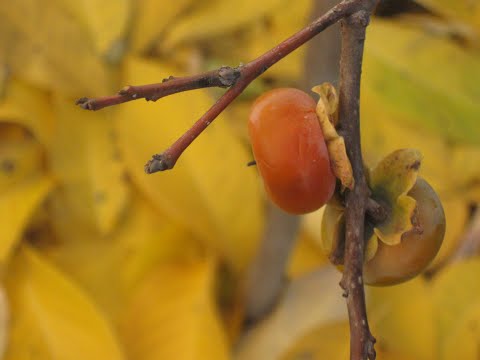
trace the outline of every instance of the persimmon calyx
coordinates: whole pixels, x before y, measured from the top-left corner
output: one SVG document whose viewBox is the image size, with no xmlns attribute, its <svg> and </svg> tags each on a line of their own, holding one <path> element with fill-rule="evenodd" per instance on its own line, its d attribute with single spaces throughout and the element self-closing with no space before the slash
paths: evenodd
<svg viewBox="0 0 480 360">
<path fill-rule="evenodd" d="M 378 224 L 374 227 L 374 233 L 378 239 L 388 245 L 395 245 L 401 242 L 403 234 L 412 231 L 414 227 L 413 221 L 415 217 L 416 201 L 413 197 L 408 195 L 409 191 L 413 188 L 417 180 L 418 174 L 422 159 L 422 155 L 417 149 L 399 149 L 386 156 L 370 173 L 368 179 L 374 200 L 387 202 L 390 208 L 390 214 L 385 222 Z"/>
<path fill-rule="evenodd" d="M 336 177 L 340 180 L 343 189 L 353 189 L 354 183 L 353 173 L 351 164 L 346 153 L 345 143 L 343 137 L 338 134 L 335 128 L 338 121 L 338 107 L 339 99 L 334 86 L 327 82 L 320 85 L 313 87 L 312 91 L 320 95 L 316 108 L 316 111 L 325 139 L 330 158 L 332 171 Z"/>
</svg>

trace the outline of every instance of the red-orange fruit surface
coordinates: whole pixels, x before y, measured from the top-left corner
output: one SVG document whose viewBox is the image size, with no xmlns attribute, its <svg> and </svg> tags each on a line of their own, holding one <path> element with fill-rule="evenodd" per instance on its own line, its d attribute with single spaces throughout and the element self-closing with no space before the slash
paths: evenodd
<svg viewBox="0 0 480 360">
<path fill-rule="evenodd" d="M 249 119 L 249 134 L 257 167 L 263 179 L 266 191 L 274 203 L 287 212 L 295 214 L 301 214 L 313 211 L 323 206 L 333 195 L 336 180 L 331 170 L 329 157 L 323 134 L 315 111 L 316 103 L 310 96 L 301 90 L 290 88 L 279 88 L 265 93 L 256 100 L 252 108 Z"/>
</svg>

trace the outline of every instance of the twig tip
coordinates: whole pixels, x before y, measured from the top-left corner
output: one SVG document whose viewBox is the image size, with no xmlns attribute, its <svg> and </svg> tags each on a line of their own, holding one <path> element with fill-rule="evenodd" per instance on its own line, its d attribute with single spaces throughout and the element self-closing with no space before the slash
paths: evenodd
<svg viewBox="0 0 480 360">
<path fill-rule="evenodd" d="M 93 108 L 91 104 L 92 99 L 90 99 L 86 97 L 84 97 L 77 99 L 75 102 L 75 104 L 79 106 L 83 109 L 88 110 L 93 110 Z"/>
<path fill-rule="evenodd" d="M 152 156 L 152 159 L 151 159 L 145 164 L 144 169 L 147 174 L 151 174 L 157 172 L 168 170 L 172 168 L 169 164 L 166 158 L 161 154 L 157 154 Z"/>
</svg>

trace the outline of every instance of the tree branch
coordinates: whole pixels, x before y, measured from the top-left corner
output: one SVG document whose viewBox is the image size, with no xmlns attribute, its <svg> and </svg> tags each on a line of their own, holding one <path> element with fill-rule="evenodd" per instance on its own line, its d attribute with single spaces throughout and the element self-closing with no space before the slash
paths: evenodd
<svg viewBox="0 0 480 360">
<path fill-rule="evenodd" d="M 369 328 L 366 311 L 363 281 L 364 243 L 364 224 L 367 201 L 370 195 L 365 176 L 361 150 L 359 109 L 360 97 L 360 83 L 366 25 L 367 26 L 376 1 L 372 0 L 364 0 L 363 4 L 364 8 L 341 21 L 342 37 L 342 46 L 340 68 L 340 87 L 339 110 L 340 126 L 344 135 L 348 156 L 352 165 L 355 182 L 354 190 L 346 194 L 345 223 L 346 228 L 345 237 L 345 262 L 344 273 L 340 284 L 344 291 L 347 303 L 350 325 L 350 358 L 354 360 L 375 359 L 376 355 L 374 348 L 375 339 L 372 335 Z"/>
<path fill-rule="evenodd" d="M 351 360 L 375 359 L 374 338 L 369 329 L 366 312 L 362 270 L 364 258 L 364 225 L 366 210 L 373 219 L 380 219 L 385 216 L 380 205 L 369 202 L 369 192 L 364 173 L 360 141 L 359 110 L 360 82 L 365 30 L 377 0 L 344 0 L 306 27 L 256 59 L 243 66 L 232 68 L 226 67 L 194 76 L 179 78 L 170 78 L 159 84 L 136 86 L 128 86 L 115 95 L 93 99 L 83 98 L 76 101 L 84 109 L 95 110 L 141 98 L 153 101 L 174 93 L 208 87 L 218 87 L 229 88 L 203 116 L 173 144 L 161 154 L 154 155 L 145 166 L 145 172 L 150 173 L 171 169 L 183 152 L 211 123 L 250 83 L 277 62 L 304 44 L 329 26 L 341 20 L 342 30 L 342 46 L 340 68 L 340 100 L 339 109 L 341 130 L 344 135 L 348 156 L 352 164 L 356 187 L 346 195 L 345 218 L 346 225 L 345 246 L 345 263 L 344 274 L 340 284 L 344 290 L 349 314 L 351 338 Z"/>
<path fill-rule="evenodd" d="M 329 11 L 306 27 L 256 59 L 243 66 L 235 68 L 223 68 L 195 76 L 180 78 L 173 78 L 162 83 L 138 86 L 127 86 L 116 95 L 97 98 L 93 99 L 85 98 L 78 99 L 76 103 L 84 109 L 95 110 L 141 98 L 155 101 L 162 97 L 183 91 L 215 86 L 226 87 L 231 87 L 203 116 L 170 147 L 162 153 L 154 155 L 150 161 L 145 165 L 145 171 L 150 174 L 158 171 L 171 170 L 183 152 L 211 123 L 250 83 L 277 62 L 304 44 L 326 28 L 357 11 L 361 8 L 362 0 L 344 0 Z M 226 72 L 226 76 L 220 74 L 222 70 Z M 231 79 L 224 84 L 225 78 Z"/>
<path fill-rule="evenodd" d="M 160 83 L 136 86 L 129 85 L 122 89 L 115 95 L 96 98 L 91 99 L 84 97 L 77 100 L 76 104 L 87 110 L 99 110 L 106 107 L 116 105 L 130 101 L 144 98 L 148 101 L 156 101 L 161 98 L 170 95 L 181 92 L 203 88 L 214 87 L 226 88 L 233 86 L 240 75 L 240 67 L 233 68 L 225 66 L 219 69 L 188 77 L 172 77 L 166 78 Z"/>
</svg>

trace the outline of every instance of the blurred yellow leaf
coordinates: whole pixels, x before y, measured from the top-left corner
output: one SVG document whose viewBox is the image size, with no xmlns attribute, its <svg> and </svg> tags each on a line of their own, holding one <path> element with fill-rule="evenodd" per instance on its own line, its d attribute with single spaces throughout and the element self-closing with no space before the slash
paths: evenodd
<svg viewBox="0 0 480 360">
<path fill-rule="evenodd" d="M 7 191 L 3 190 L 0 194 L 0 263 L 4 263 L 7 259 L 12 249 L 21 239 L 22 234 L 33 213 L 52 187 L 53 183 L 51 179 L 47 177 L 37 175 L 20 183 L 13 185 Z"/>
<path fill-rule="evenodd" d="M 95 112 L 87 112 L 73 105 L 72 99 L 62 97 L 58 95 L 55 99 L 56 128 L 53 147 L 50 157 L 53 170 L 59 181 L 72 208 L 81 221 L 103 233 L 109 233 L 116 224 L 127 200 L 128 192 L 124 176 L 124 169 L 115 142 L 114 121 L 109 111 Z"/>
<path fill-rule="evenodd" d="M 308 23 L 311 10 L 314 2 L 311 0 L 296 0 L 294 7 L 289 0 L 276 1 L 275 8 L 265 13 L 263 18 L 248 26 L 247 30 L 247 34 L 244 41 L 245 45 L 239 47 L 241 54 L 239 59 L 243 61 L 250 61 L 274 47 L 279 43 L 300 30 Z M 306 48 L 305 45 L 294 52 L 267 71 L 266 75 L 270 77 L 275 77 L 281 81 L 293 81 L 297 82 L 303 77 L 304 71 L 304 59 Z"/>
<path fill-rule="evenodd" d="M 262 222 L 262 208 L 259 183 L 256 177 L 255 169 L 248 168 L 246 164 L 251 158 L 240 142 L 233 134 L 227 123 L 220 117 L 184 152 L 173 170 L 158 174 L 146 175 L 142 166 L 154 153 L 163 151 L 198 119 L 214 102 L 203 91 L 178 94 L 160 100 L 156 104 L 140 102 L 130 103 L 117 113 L 119 142 L 129 173 L 134 181 L 149 199 L 164 213 L 190 229 L 208 243 L 211 249 L 219 250 L 236 269 L 242 269 L 247 265 L 255 249 L 260 234 Z M 179 75 L 175 70 L 167 66 L 130 58 L 127 64 L 124 83 L 131 84 L 151 82 L 171 74 Z"/>
<path fill-rule="evenodd" d="M 120 331 L 130 359 L 154 360 L 163 359 L 194 360 L 198 359 L 225 360 L 229 359 L 229 352 L 225 334 L 220 322 L 215 306 L 215 301 L 213 295 L 214 269 L 211 259 L 193 262 L 181 262 L 160 265 L 140 284 L 134 293 L 132 300 L 125 313 Z"/>
<path fill-rule="evenodd" d="M 18 80 L 13 80 L 8 83 L 7 92 L 0 102 L 0 122 L 11 122 L 22 126 L 32 133 L 33 135 L 43 146 L 48 147 L 51 145 L 54 125 L 54 120 L 48 93 Z"/>
<path fill-rule="evenodd" d="M 287 270 L 287 275 L 291 278 L 297 278 L 307 273 L 315 270 L 324 265 L 330 265 L 327 257 L 317 245 L 316 240 L 313 239 L 307 231 L 304 228 L 299 231 L 298 237 L 295 242 L 296 244 L 291 253 Z M 320 233 L 320 223 L 318 223 L 317 232 Z"/>
<path fill-rule="evenodd" d="M 3 360 L 9 338 L 8 335 L 9 335 L 10 315 L 10 310 L 9 305 L 7 301 L 7 296 L 3 284 L 0 288 L 0 356 Z"/>
<path fill-rule="evenodd" d="M 62 360 L 67 359 L 71 360 L 80 359 L 105 360 L 124 359 L 118 343 L 109 325 L 95 306 L 74 283 L 53 267 L 32 249 L 22 248 L 18 254 L 14 257 L 6 275 L 7 292 L 12 311 L 10 333 L 10 341 L 5 359 L 12 360 L 34 359 Z"/>
<path fill-rule="evenodd" d="M 109 92 L 109 78 L 106 67 L 95 53 L 93 40 L 91 36 L 72 14 L 55 1 L 17 0 L 0 2 L 0 56 L 15 74 L 36 84 L 53 89 L 78 97 L 88 95 L 103 95 Z M 103 7 L 99 1 L 99 7 Z"/>
<path fill-rule="evenodd" d="M 296 343 L 288 351 L 281 359 L 286 360 L 298 360 L 302 359 L 315 360 L 345 360 L 349 359 L 349 346 L 350 342 L 349 335 L 349 326 L 348 322 L 338 322 L 330 324 L 324 325 L 309 332 L 305 335 Z M 253 360 L 260 360 L 261 358 L 250 359 Z"/>
<path fill-rule="evenodd" d="M 51 2 L 56 3 L 74 17 L 77 22 L 85 27 L 86 32 L 84 37 L 92 42 L 98 54 L 105 55 L 124 38 L 131 12 L 131 0 L 52 0 Z"/>
<path fill-rule="evenodd" d="M 235 360 L 278 359 L 306 333 L 323 325 L 348 319 L 345 304 L 341 296 L 341 290 L 338 285 L 341 275 L 334 267 L 327 266 L 294 280 L 285 291 L 275 309 L 262 321 L 249 331 L 239 343 L 235 356 Z"/>
<path fill-rule="evenodd" d="M 437 134 L 451 141 L 480 145 L 480 128 L 478 124 L 480 89 L 478 85 L 480 78 L 480 62 L 475 52 L 469 52 L 455 44 L 447 37 L 437 37 L 420 30 L 399 23 L 376 20 L 368 27 L 363 70 L 364 76 L 362 80 L 363 88 L 375 93 L 382 104 L 389 107 L 411 126 L 426 130 L 433 134 Z"/>
<path fill-rule="evenodd" d="M 418 2 L 438 14 L 441 14 L 458 21 L 463 22 L 462 25 L 467 24 L 475 27 L 477 32 L 480 34 L 480 3 L 475 0 L 458 0 L 454 1 L 448 0 L 418 0 Z"/>
<path fill-rule="evenodd" d="M 457 249 L 464 233 L 466 224 L 467 224 L 469 217 L 469 208 L 464 199 L 456 195 L 451 197 L 440 197 L 444 210 L 447 223 L 444 239 L 441 248 L 433 261 L 428 268 L 434 268 L 446 261 Z"/>
<path fill-rule="evenodd" d="M 206 39 L 236 30 L 240 27 L 259 18 L 265 14 L 272 12 L 281 2 L 281 0 L 265 0 L 260 7 L 257 0 L 245 0 L 241 1 L 229 0 L 212 0 L 198 3 L 191 13 L 179 19 L 172 27 L 171 31 L 167 35 L 164 44 L 165 48 L 170 48 L 184 42 L 189 42 Z"/>
<path fill-rule="evenodd" d="M 442 357 L 439 359 L 449 359 L 478 360 L 480 352 L 479 348 L 480 330 L 480 307 L 478 304 L 477 306 L 470 308 L 464 316 L 460 318 L 456 324 L 449 331 L 444 344 L 442 344 Z M 475 295 L 478 297 L 478 293 Z"/>
<path fill-rule="evenodd" d="M 322 326 L 314 330 L 303 336 L 301 340 L 292 347 L 285 356 L 281 356 L 283 360 L 326 360 L 349 360 L 350 335 L 348 322 L 338 322 Z M 394 353 L 386 349 L 382 345 L 377 343 L 375 347 L 376 353 L 376 359 L 381 360 L 417 360 L 412 357 L 406 356 L 401 353 Z"/>
<path fill-rule="evenodd" d="M 387 349 L 419 360 L 436 359 L 436 337 L 434 320 L 439 315 L 434 311 L 430 293 L 430 289 L 424 279 L 418 277 L 403 284 L 389 287 L 368 287 L 368 311 L 370 324 L 377 339 L 378 347 Z"/>
<path fill-rule="evenodd" d="M 465 200 L 475 202 L 480 202 L 480 196 L 476 196 L 475 191 L 475 187 L 477 187 L 480 182 L 480 171 L 478 166 L 480 159 L 480 147 L 477 147 L 465 145 L 451 146 L 452 160 L 452 167 L 449 171 L 454 174 L 457 181 L 457 191 L 458 195 L 463 197 Z"/>
<path fill-rule="evenodd" d="M 23 180 L 34 176 L 42 170 L 43 160 L 43 152 L 41 146 L 32 138 L 28 136 L 18 139 L 12 139 L 8 133 L 10 129 L 6 129 L 6 124 L 0 122 L 0 194 L 8 190 L 8 187 L 17 184 Z"/>
<path fill-rule="evenodd" d="M 52 196 L 49 212 L 60 240 L 43 250 L 54 263 L 81 285 L 110 318 L 117 319 L 129 298 L 132 291 L 144 277 L 156 266 L 161 263 L 174 260 L 195 258 L 199 254 L 198 244 L 194 238 L 184 229 L 173 223 L 167 218 L 153 209 L 152 205 L 140 196 L 134 194 L 131 205 L 123 216 L 121 224 L 108 236 L 101 236 L 82 227 L 68 211 L 64 209 L 65 201 L 61 192 L 55 192 Z"/>
<path fill-rule="evenodd" d="M 137 0 L 135 3 L 135 10 L 134 22 L 131 28 L 131 51 L 138 52 L 146 51 L 163 32 L 176 21 L 179 16 L 193 5 L 193 0 L 182 0 L 170 1 L 167 3 L 156 0 Z"/>
<path fill-rule="evenodd" d="M 480 273 L 480 260 L 478 257 L 469 260 L 451 264 L 443 269 L 433 280 L 432 293 L 434 301 L 439 355 L 438 359 L 448 359 L 456 358 L 468 360 L 478 359 L 478 346 L 480 335 L 480 304 L 478 300 L 480 296 L 480 283 L 477 278 Z"/>
</svg>

